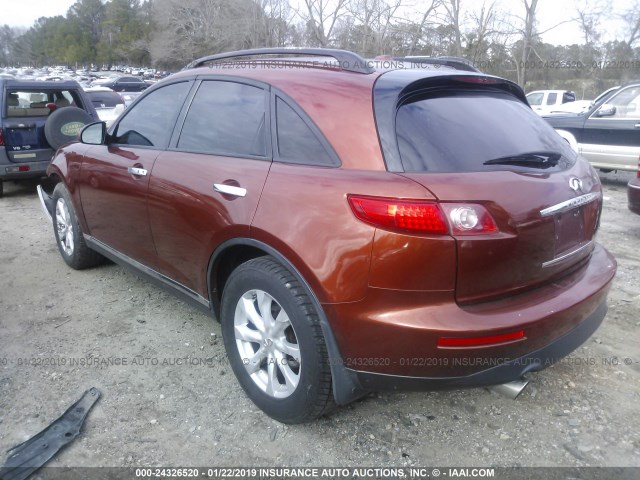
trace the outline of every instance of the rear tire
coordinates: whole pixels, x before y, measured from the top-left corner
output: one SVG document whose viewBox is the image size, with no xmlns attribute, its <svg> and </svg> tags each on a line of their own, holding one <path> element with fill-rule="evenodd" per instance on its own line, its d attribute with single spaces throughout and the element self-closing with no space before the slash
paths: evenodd
<svg viewBox="0 0 640 480">
<path fill-rule="evenodd" d="M 64 261 L 72 268 L 79 270 L 89 268 L 97 265 L 103 262 L 104 258 L 98 253 L 90 249 L 85 242 L 71 199 L 69 192 L 63 183 L 59 183 L 55 188 L 53 193 L 54 209 L 53 222 L 54 234 L 59 251 Z"/>
<path fill-rule="evenodd" d="M 312 421 L 333 409 L 332 379 L 326 346 L 318 315 L 305 289 L 287 269 L 271 257 L 265 256 L 249 260 L 233 271 L 224 288 L 221 309 L 221 318 L 223 338 L 229 361 L 240 384 L 249 398 L 269 416 L 283 423 L 299 423 Z"/>
</svg>

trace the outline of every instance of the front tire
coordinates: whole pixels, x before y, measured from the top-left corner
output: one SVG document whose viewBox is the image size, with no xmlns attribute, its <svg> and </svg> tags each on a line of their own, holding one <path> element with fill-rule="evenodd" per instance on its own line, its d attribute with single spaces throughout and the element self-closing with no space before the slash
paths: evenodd
<svg viewBox="0 0 640 480">
<path fill-rule="evenodd" d="M 60 183 L 55 187 L 53 195 L 54 207 L 53 223 L 54 233 L 58 249 L 64 261 L 72 268 L 79 270 L 89 268 L 102 263 L 103 257 L 98 253 L 90 249 L 87 245 L 85 241 L 68 191 L 64 184 Z"/>
<path fill-rule="evenodd" d="M 250 260 L 237 268 L 231 275 L 224 288 L 221 309 L 222 333 L 229 361 L 240 384 L 250 399 L 269 416 L 284 423 L 300 423 L 314 420 L 330 410 L 333 406 L 331 375 L 326 346 L 318 315 L 305 289 L 287 269 L 271 257 L 266 256 Z"/>
</svg>

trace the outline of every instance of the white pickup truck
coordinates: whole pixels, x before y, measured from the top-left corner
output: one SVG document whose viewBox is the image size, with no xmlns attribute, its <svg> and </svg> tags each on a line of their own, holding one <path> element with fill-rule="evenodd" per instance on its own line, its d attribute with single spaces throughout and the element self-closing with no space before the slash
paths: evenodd
<svg viewBox="0 0 640 480">
<path fill-rule="evenodd" d="M 548 115 L 557 110 L 561 110 L 560 106 L 571 102 L 575 102 L 576 98 L 575 92 L 566 90 L 540 90 L 531 92 L 526 95 L 527 100 L 534 111 L 540 115 Z"/>
</svg>

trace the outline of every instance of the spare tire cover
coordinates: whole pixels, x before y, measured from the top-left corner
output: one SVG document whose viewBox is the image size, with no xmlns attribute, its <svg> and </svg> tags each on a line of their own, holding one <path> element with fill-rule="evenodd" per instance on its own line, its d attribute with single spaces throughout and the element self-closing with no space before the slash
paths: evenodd
<svg viewBox="0 0 640 480">
<path fill-rule="evenodd" d="M 80 108 L 70 106 L 57 109 L 49 115 L 44 127 L 45 138 L 51 147 L 56 150 L 63 145 L 76 140 L 80 132 L 85 125 L 94 122 L 88 113 Z"/>
</svg>

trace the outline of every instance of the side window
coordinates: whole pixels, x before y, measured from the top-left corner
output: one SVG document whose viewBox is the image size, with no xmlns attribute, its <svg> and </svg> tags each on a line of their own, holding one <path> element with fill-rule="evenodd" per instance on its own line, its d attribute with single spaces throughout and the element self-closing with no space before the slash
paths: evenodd
<svg viewBox="0 0 640 480">
<path fill-rule="evenodd" d="M 163 148 L 167 147 L 178 115 L 190 88 L 190 82 L 182 82 L 163 87 L 149 94 L 130 110 L 117 126 L 112 143 Z"/>
<path fill-rule="evenodd" d="M 194 97 L 184 122 L 177 147 L 181 150 L 232 156 L 266 156 L 265 125 L 265 109 L 266 93 L 263 89 L 249 85 L 225 81 L 203 81 Z"/>
<path fill-rule="evenodd" d="M 296 112 L 287 104 L 279 98 L 276 98 L 276 117 L 277 129 L 278 151 L 280 160 L 287 162 L 310 164 L 335 165 L 335 163 L 322 144 L 310 128 Z"/>
<path fill-rule="evenodd" d="M 526 97 L 528 101 L 531 106 L 538 106 L 542 104 L 544 94 L 542 93 L 533 93 L 526 96 Z"/>
<path fill-rule="evenodd" d="M 558 94 L 554 92 L 555 93 L 549 93 L 547 99 L 546 104 L 549 105 L 555 105 L 556 103 L 557 98 Z"/>
<path fill-rule="evenodd" d="M 636 86 L 623 89 L 607 100 L 605 104 L 608 106 L 614 106 L 616 109 L 613 115 L 602 118 L 621 119 L 631 119 L 635 120 L 640 118 L 640 87 Z"/>
</svg>

